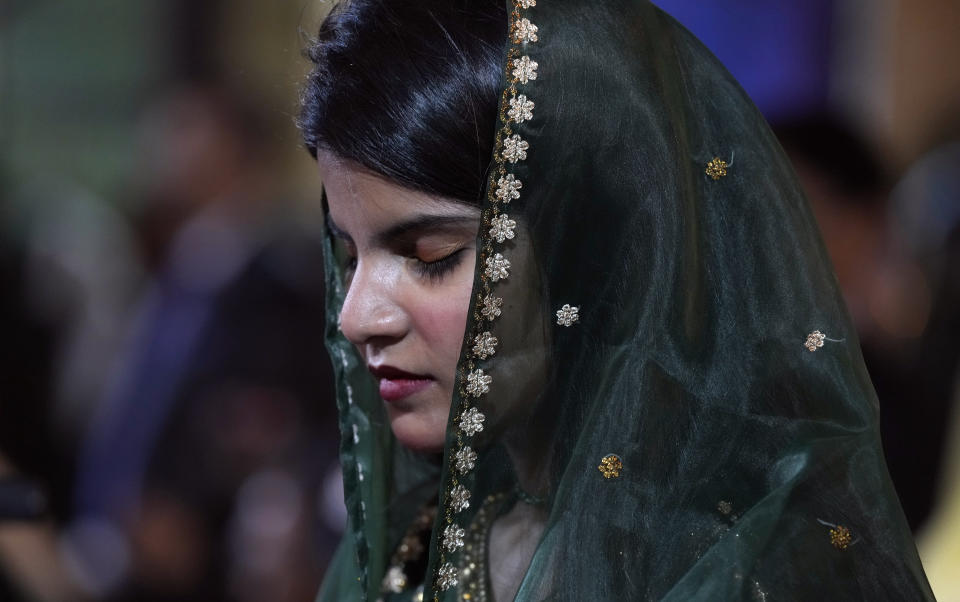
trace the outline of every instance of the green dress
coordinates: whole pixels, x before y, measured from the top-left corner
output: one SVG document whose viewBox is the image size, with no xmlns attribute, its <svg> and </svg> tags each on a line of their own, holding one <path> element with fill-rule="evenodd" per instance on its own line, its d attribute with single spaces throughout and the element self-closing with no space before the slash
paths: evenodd
<svg viewBox="0 0 960 602">
<path fill-rule="evenodd" d="M 504 52 L 503 95 L 479 242 L 473 295 L 442 460 L 409 452 L 394 441 L 374 380 L 335 325 L 344 294 L 340 256 L 328 242 L 327 342 L 336 371 L 348 529 L 318 599 L 325 601 L 433 599 L 443 601 L 489 599 L 484 546 L 491 521 L 517 503 L 535 504 L 544 520 L 529 532 L 536 548 L 515 600 L 669 600 L 928 600 L 933 599 L 884 464 L 877 428 L 877 401 L 819 234 L 788 160 L 757 110 L 717 60 L 687 31 L 650 3 L 639 0 L 509 0 L 509 43 Z"/>
</svg>

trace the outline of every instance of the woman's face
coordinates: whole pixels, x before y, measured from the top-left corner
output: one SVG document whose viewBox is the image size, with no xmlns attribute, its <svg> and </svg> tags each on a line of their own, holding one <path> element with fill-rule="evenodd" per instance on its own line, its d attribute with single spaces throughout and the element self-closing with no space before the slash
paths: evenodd
<svg viewBox="0 0 960 602">
<path fill-rule="evenodd" d="M 464 204 L 411 191 L 360 170 L 331 155 L 320 152 L 318 162 L 329 206 L 328 226 L 333 235 L 342 242 L 350 259 L 346 275 L 347 292 L 339 320 L 342 333 L 354 344 L 378 382 L 394 434 L 403 445 L 417 450 L 442 451 L 449 409 L 456 382 L 455 373 L 466 322 L 473 280 L 476 251 L 475 242 L 480 220 L 480 210 Z"/>
</svg>

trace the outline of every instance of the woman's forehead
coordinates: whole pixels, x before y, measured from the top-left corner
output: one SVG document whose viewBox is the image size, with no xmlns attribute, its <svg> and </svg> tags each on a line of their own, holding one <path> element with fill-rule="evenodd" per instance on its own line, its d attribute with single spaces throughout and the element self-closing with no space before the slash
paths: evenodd
<svg viewBox="0 0 960 602">
<path fill-rule="evenodd" d="M 400 223 L 415 221 L 439 226 L 460 221 L 479 219 L 479 209 L 461 202 L 410 189 L 371 173 L 341 159 L 318 153 L 318 165 L 325 190 L 331 220 L 339 230 L 352 234 L 351 230 L 380 230 L 393 227 Z"/>
</svg>

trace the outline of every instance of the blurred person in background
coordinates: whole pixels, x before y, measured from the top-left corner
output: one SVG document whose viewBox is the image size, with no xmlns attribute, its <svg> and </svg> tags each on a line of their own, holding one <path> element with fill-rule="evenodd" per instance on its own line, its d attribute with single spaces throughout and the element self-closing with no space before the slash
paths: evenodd
<svg viewBox="0 0 960 602">
<path fill-rule="evenodd" d="M 813 113 L 774 126 L 775 131 L 792 161 L 814 211 L 861 342 L 864 359 L 879 398 L 882 439 L 889 468 L 911 528 L 916 529 L 930 513 L 942 451 L 950 395 L 941 385 L 951 380 L 951 372 L 930 364 L 923 358 L 932 350 L 946 351 L 925 337 L 932 304 L 930 281 L 918 258 L 909 252 L 897 220 L 891 219 L 890 206 L 891 176 L 866 140 L 848 123 L 830 113 Z"/>
<path fill-rule="evenodd" d="M 87 416 L 105 377 L 122 333 L 122 321 L 141 277 L 129 225 L 123 217 L 103 199 L 62 174 L 46 174 L 42 179 L 12 168 L 0 175 L 0 329 L 4 334 L 4 344 L 0 348 L 0 600 L 19 600 L 18 590 L 30 592 L 30 600 L 69 600 L 70 583 L 56 559 L 57 526 L 71 515 L 71 493 L 79 425 Z"/>
<path fill-rule="evenodd" d="M 126 339 L 106 376 L 92 418 L 76 437 L 73 492 L 58 487 L 50 493 L 65 527 L 55 531 L 50 524 L 5 526 L 0 531 L 0 590 L 7 601 L 20 589 L 27 600 L 180 600 L 295 601 L 312 599 L 337 536 L 337 511 L 322 515 L 332 494 L 324 489 L 337 465 L 329 364 L 323 348 L 323 288 L 319 246 L 309 226 L 293 224 L 299 215 L 271 193 L 269 147 L 258 115 L 235 93 L 215 84 L 195 84 L 173 89 L 145 112 L 141 130 L 141 156 L 133 189 L 142 200 L 134 228 L 150 278 L 125 325 L 123 311 L 112 316 Z M 4 381 L 4 410 L 30 411 L 31 420 L 4 421 L 3 450 L 14 453 L 18 470 L 4 461 L 0 476 L 16 472 L 34 474 L 46 442 L 52 413 L 47 405 L 7 404 L 14 392 L 25 401 L 51 397 L 43 387 L 68 377 L 66 366 L 78 365 L 99 351 L 88 343 L 65 346 L 59 363 L 41 357 L 43 349 L 55 346 L 56 329 L 48 336 L 31 321 L 19 322 L 11 305 L 8 316 L 38 348 L 17 350 L 33 368 L 16 381 Z M 3 278 L 14 280 L 23 261 L 5 252 Z M 33 395 L 12 386 L 19 382 L 35 385 Z M 18 445 L 33 449 L 20 455 Z"/>
<path fill-rule="evenodd" d="M 266 171 L 265 143 L 257 115 L 227 89 L 210 85 L 180 88 L 147 112 L 143 130 L 143 164 L 138 175 L 147 200 L 140 229 L 154 274 L 129 327 L 130 337 L 83 442 L 76 479 L 74 520 L 65 540 L 67 566 L 87 593 L 102 600 L 303 600 L 314 589 L 329 547 L 317 517 L 317 495 L 323 476 L 334 461 L 330 444 L 335 434 L 323 347 L 322 280 L 317 246 L 307 229 L 297 230 L 284 221 L 277 199 L 271 198 Z"/>
<path fill-rule="evenodd" d="M 943 429 L 946 435 L 943 441 L 932 512 L 920 531 L 918 545 L 933 587 L 942 602 L 960 602 L 960 509 L 960 137 L 954 136 L 952 142 L 938 145 L 913 164 L 893 191 L 891 215 L 900 227 L 907 249 L 921 264 L 932 294 L 931 310 L 916 363 L 916 373 L 920 375 L 917 392 L 920 396 L 940 399 L 947 409 L 946 416 L 926 414 L 924 418 L 931 421 L 944 420 Z M 958 130 L 946 128 L 947 132 Z"/>
<path fill-rule="evenodd" d="M 918 542 L 931 585 L 940 600 L 960 600 L 960 581 L 955 577 L 960 555 L 960 374 L 960 174 L 960 142 L 939 145 L 912 164 L 895 185 L 865 140 L 848 124 L 832 116 L 817 114 L 775 127 L 778 136 L 793 161 L 814 210 L 846 300 L 860 336 L 864 358 L 881 403 L 881 430 L 887 463 L 911 527 L 919 533 Z"/>
</svg>

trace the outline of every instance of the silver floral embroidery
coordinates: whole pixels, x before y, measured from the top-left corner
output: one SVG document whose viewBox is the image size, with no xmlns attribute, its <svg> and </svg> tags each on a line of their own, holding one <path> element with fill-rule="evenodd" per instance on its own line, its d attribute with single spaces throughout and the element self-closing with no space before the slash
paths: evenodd
<svg viewBox="0 0 960 602">
<path fill-rule="evenodd" d="M 480 359 L 484 359 L 495 354 L 495 348 L 498 343 L 497 337 L 493 336 L 488 330 L 474 337 L 474 345 L 472 349 L 474 356 Z"/>
<path fill-rule="evenodd" d="M 454 552 L 464 545 L 465 530 L 462 528 L 454 524 L 450 524 L 445 528 L 443 538 L 443 547 L 449 552 Z"/>
<path fill-rule="evenodd" d="M 450 563 L 446 563 L 438 570 L 437 585 L 441 590 L 445 591 L 458 585 L 459 581 L 457 569 Z"/>
<path fill-rule="evenodd" d="M 489 386 L 492 381 L 492 376 L 486 375 L 482 369 L 478 369 L 469 373 L 467 377 L 467 382 L 466 389 L 469 395 L 476 397 L 478 397 L 489 392 Z"/>
<path fill-rule="evenodd" d="M 534 42 L 538 41 L 537 30 L 538 32 L 538 27 L 532 23 L 527 18 L 523 18 L 516 23 L 516 27 L 514 31 L 514 39 L 516 43 Z"/>
<path fill-rule="evenodd" d="M 565 304 L 556 312 L 557 320 L 557 324 L 568 327 L 574 323 L 579 321 L 579 307 L 568 305 L 570 304 Z"/>
<path fill-rule="evenodd" d="M 819 348 L 824 346 L 824 342 L 826 339 L 826 335 L 817 330 L 815 330 L 808 335 L 804 345 L 810 352 L 814 352 Z"/>
<path fill-rule="evenodd" d="M 499 178 L 497 185 L 496 198 L 503 203 L 508 203 L 512 200 L 518 199 L 520 195 L 519 191 L 522 187 L 522 182 L 512 174 L 509 174 L 504 177 Z"/>
<path fill-rule="evenodd" d="M 532 112 L 535 107 L 535 103 L 527 98 L 523 93 L 514 97 L 509 100 L 510 108 L 508 112 L 508 117 L 518 124 L 528 120 L 532 119 Z"/>
<path fill-rule="evenodd" d="M 407 578 L 401 567 L 397 566 L 391 566 L 384 577 L 382 583 L 382 587 L 385 591 L 393 593 L 401 593 L 407 585 Z"/>
<path fill-rule="evenodd" d="M 481 314 L 488 320 L 492 321 L 501 315 L 501 309 L 503 302 L 502 298 L 491 295 L 486 295 L 483 300 L 483 307 L 481 310 Z"/>
<path fill-rule="evenodd" d="M 493 257 L 486 258 L 486 266 L 485 273 L 493 282 L 497 282 L 502 279 L 506 279 L 509 275 L 510 262 L 501 253 L 497 253 Z"/>
<path fill-rule="evenodd" d="M 466 446 L 455 453 L 455 467 L 461 474 L 465 474 L 474 468 L 477 455 L 470 446 Z"/>
<path fill-rule="evenodd" d="M 523 84 L 527 84 L 529 80 L 537 80 L 537 75 L 538 63 L 530 59 L 529 55 L 525 55 L 513 62 L 514 68 L 512 72 L 513 77 Z"/>
<path fill-rule="evenodd" d="M 518 124 L 533 118 L 534 103 L 525 96 L 516 94 L 514 84 L 510 84 L 515 98 L 509 99 L 509 111 L 501 118 L 505 137 L 498 160 L 500 173 L 504 173 L 504 164 L 526 160 L 530 144 L 518 134 L 510 134 L 509 119 Z M 442 592 L 460 585 L 460 571 L 450 562 L 446 562 L 445 553 L 454 553 L 465 545 L 465 530 L 452 522 L 445 527 L 440 544 L 440 566 L 435 576 L 435 587 Z M 526 84 L 538 77 L 538 63 L 525 55 L 511 61 L 507 68 L 516 83 Z M 513 174 L 505 174 L 498 178 L 494 200 L 506 204 L 520 197 L 521 182 Z M 500 243 L 514 238 L 517 224 L 505 214 L 497 214 L 490 222 L 490 237 Z M 500 252 L 486 258 L 484 274 L 492 283 L 508 278 L 511 264 Z M 459 429 L 464 436 L 471 437 L 483 430 L 485 417 L 475 406 L 464 411 L 459 418 Z M 516 44 L 538 42 L 538 27 L 525 18 L 517 16 L 512 23 L 512 37 Z M 467 395 L 478 397 L 488 392 L 493 379 L 480 368 L 467 373 L 465 387 Z M 465 484 L 457 483 L 449 491 L 446 502 L 449 522 L 450 511 L 456 513 L 469 508 L 471 493 Z M 484 331 L 473 338 L 473 356 L 481 360 L 493 355 L 499 340 L 488 331 Z M 464 446 L 456 451 L 452 459 L 453 468 L 462 475 L 474 469 L 478 456 L 470 446 Z M 483 298 L 480 313 L 490 322 L 502 314 L 503 299 L 487 293 Z M 516 6 L 525 9 L 536 6 L 536 0 L 516 0 Z"/>
<path fill-rule="evenodd" d="M 483 423 L 485 420 L 485 416 L 475 407 L 467 410 L 460 416 L 460 427 L 466 436 L 472 436 L 483 430 Z"/>
<path fill-rule="evenodd" d="M 524 140 L 516 133 L 503 140 L 503 158 L 511 163 L 515 163 L 527 159 L 527 154 L 526 152 L 529 148 L 529 143 Z"/>
<path fill-rule="evenodd" d="M 450 494 L 451 506 L 454 512 L 460 512 L 470 507 L 470 503 L 469 500 L 471 495 L 470 491 L 465 487 L 459 484 L 452 489 Z"/>
<path fill-rule="evenodd" d="M 506 214 L 501 214 L 491 220 L 491 225 L 490 234 L 498 243 L 502 243 L 507 239 L 514 239 L 514 230 L 516 226 L 516 222 L 508 217 Z"/>
</svg>

